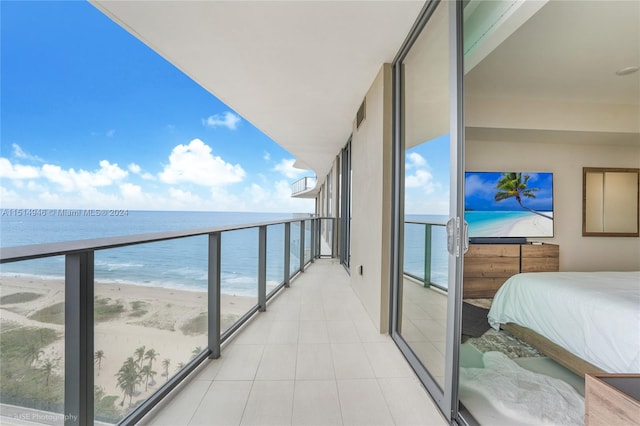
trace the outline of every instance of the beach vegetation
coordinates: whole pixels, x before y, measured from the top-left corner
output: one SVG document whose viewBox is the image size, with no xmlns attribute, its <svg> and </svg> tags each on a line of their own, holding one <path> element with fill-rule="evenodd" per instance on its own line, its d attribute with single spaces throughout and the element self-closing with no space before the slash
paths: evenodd
<svg viewBox="0 0 640 426">
<path fill-rule="evenodd" d="M 192 354 L 191 359 L 192 359 L 199 355 L 203 350 L 201 346 L 198 346 L 192 350 Z"/>
<path fill-rule="evenodd" d="M 56 331 L 46 328 L 28 327 L 12 328 L 6 331 L 3 326 L 3 330 L 0 336 L 0 357 L 2 361 L 2 367 L 0 371 L 0 399 L 2 403 L 56 412 L 64 412 L 64 377 L 57 373 L 57 358 L 47 358 L 40 363 L 37 362 L 43 354 L 43 349 L 58 340 L 61 336 Z"/>
<path fill-rule="evenodd" d="M 94 389 L 94 403 L 95 419 L 104 422 L 114 424 L 118 423 L 122 416 L 120 412 L 115 405 L 118 398 L 118 395 L 107 395 L 102 387 L 95 386 Z"/>
<path fill-rule="evenodd" d="M 205 334 L 208 329 L 208 317 L 206 312 L 201 312 L 199 315 L 190 319 L 180 326 L 182 333 L 186 335 L 194 335 Z"/>
<path fill-rule="evenodd" d="M 129 314 L 130 317 L 141 317 L 148 313 L 148 309 L 144 309 L 147 307 L 148 303 L 143 301 L 134 301 L 130 302 L 131 310 Z"/>
<path fill-rule="evenodd" d="M 503 173 L 502 177 L 497 181 L 496 187 L 497 191 L 494 196 L 494 200 L 497 202 L 511 198 L 515 198 L 517 202 L 523 209 L 535 214 L 546 218 L 552 220 L 552 217 L 549 216 L 534 210 L 526 206 L 522 202 L 523 198 L 536 198 L 535 192 L 539 191 L 539 188 L 532 188 L 528 187 L 529 175 L 520 173 L 510 172 L 508 173 Z"/>
<path fill-rule="evenodd" d="M 117 317 L 124 312 L 124 305 L 119 301 L 113 301 L 109 298 L 104 298 L 96 297 L 94 305 L 94 321 L 97 322 L 109 321 Z"/>
<path fill-rule="evenodd" d="M 0 304 L 4 305 L 5 304 L 16 304 L 29 302 L 37 299 L 43 296 L 39 293 L 27 292 L 20 292 L 18 293 L 11 294 L 0 297 Z"/>
<path fill-rule="evenodd" d="M 64 318 L 65 306 L 64 302 L 59 302 L 41 309 L 28 316 L 28 318 L 37 321 L 45 323 L 58 324 L 64 324 Z"/>
</svg>

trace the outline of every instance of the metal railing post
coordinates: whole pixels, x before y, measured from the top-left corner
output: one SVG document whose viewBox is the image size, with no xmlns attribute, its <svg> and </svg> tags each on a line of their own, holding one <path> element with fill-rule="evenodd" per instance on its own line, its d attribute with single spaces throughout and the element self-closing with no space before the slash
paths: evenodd
<svg viewBox="0 0 640 426">
<path fill-rule="evenodd" d="M 208 256 L 208 344 L 211 351 L 209 358 L 216 359 L 220 357 L 221 326 L 220 322 L 221 306 L 221 236 L 220 232 L 209 233 Z"/>
<path fill-rule="evenodd" d="M 424 272 L 424 287 L 430 287 L 431 283 L 431 274 L 432 252 L 431 248 L 432 234 L 432 224 L 425 224 L 425 249 Z"/>
<path fill-rule="evenodd" d="M 291 235 L 290 236 L 291 223 L 287 221 L 284 225 L 284 286 L 289 288 L 290 284 L 290 277 L 291 273 L 290 270 L 291 266 L 290 261 L 290 255 L 291 243 L 290 239 Z"/>
<path fill-rule="evenodd" d="M 331 257 L 335 259 L 336 255 L 338 241 L 337 237 L 338 233 L 338 221 L 336 218 L 332 218 L 331 221 L 332 229 L 331 250 Z"/>
<path fill-rule="evenodd" d="M 94 338 L 93 330 L 94 320 L 94 251 L 83 251 L 75 254 L 66 254 L 65 259 L 65 371 L 64 422 L 65 426 L 80 425 L 92 425 L 94 413 L 94 364 L 93 360 Z"/>
<path fill-rule="evenodd" d="M 304 272 L 305 260 L 305 225 L 306 221 L 301 219 L 300 224 L 300 243 L 299 252 L 300 268 L 300 272 Z"/>
<path fill-rule="evenodd" d="M 258 299 L 259 311 L 262 312 L 266 311 L 266 287 L 267 245 L 267 226 L 261 226 L 259 227 L 258 272 Z"/>
<path fill-rule="evenodd" d="M 317 241 L 316 234 L 316 220 L 318 220 L 314 218 L 310 220 L 311 229 L 311 233 L 310 231 L 311 236 L 310 249 L 310 263 L 314 263 L 315 258 L 316 254 L 316 239 Z"/>
</svg>

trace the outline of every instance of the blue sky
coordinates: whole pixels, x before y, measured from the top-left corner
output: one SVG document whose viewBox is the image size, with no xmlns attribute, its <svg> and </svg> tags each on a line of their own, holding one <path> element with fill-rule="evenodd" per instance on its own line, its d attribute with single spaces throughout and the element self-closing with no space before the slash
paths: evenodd
<svg viewBox="0 0 640 426">
<path fill-rule="evenodd" d="M 450 155 L 449 134 L 444 135 L 418 145 L 406 151 L 405 156 L 405 213 L 409 215 L 449 215 L 449 203 Z"/>
<path fill-rule="evenodd" d="M 499 210 L 503 211 L 512 210 L 523 211 L 514 198 L 512 198 L 496 202 L 494 198 L 496 185 L 502 174 L 501 172 L 467 172 L 465 179 L 465 208 L 469 210 L 486 211 Z M 526 206 L 535 210 L 548 212 L 553 210 L 553 173 L 544 173 L 528 172 L 522 171 L 522 173 L 530 176 L 527 186 L 530 188 L 538 188 L 539 190 L 535 192 L 535 198 L 523 198 L 522 203 Z M 506 170 L 504 172 L 520 172 L 518 171 Z"/>
<path fill-rule="evenodd" d="M 313 172 L 296 170 L 292 166 L 294 158 L 248 122 L 85 1 L 39 2 L 1 1 L 0 200 L 2 208 L 116 208 L 158 210 L 260 211 L 313 212 L 313 200 L 291 199 L 290 183 Z"/>
</svg>

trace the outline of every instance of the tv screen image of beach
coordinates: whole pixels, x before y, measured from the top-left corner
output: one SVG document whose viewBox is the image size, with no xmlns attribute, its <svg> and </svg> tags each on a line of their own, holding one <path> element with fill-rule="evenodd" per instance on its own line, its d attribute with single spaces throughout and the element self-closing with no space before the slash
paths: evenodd
<svg viewBox="0 0 640 426">
<path fill-rule="evenodd" d="M 553 173 L 547 172 L 465 172 L 465 219 L 469 226 L 469 238 L 492 237 L 525 237 L 530 238 L 553 237 L 554 228 L 553 219 Z"/>
</svg>

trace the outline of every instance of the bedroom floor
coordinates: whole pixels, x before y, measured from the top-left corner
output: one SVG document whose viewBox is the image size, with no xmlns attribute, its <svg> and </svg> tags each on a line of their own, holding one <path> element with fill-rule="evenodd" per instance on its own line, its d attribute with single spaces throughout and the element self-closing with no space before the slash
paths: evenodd
<svg viewBox="0 0 640 426">
<path fill-rule="evenodd" d="M 568 424 L 582 424 L 583 402 L 578 400 L 584 396 L 584 379 L 578 376 L 549 358 L 538 353 L 530 354 L 528 345 L 523 344 L 520 351 L 514 349 L 512 343 L 508 349 L 493 348 L 489 350 L 482 345 L 483 338 L 469 340 L 460 346 L 460 367 L 470 372 L 479 371 L 485 367 L 483 361 L 483 351 L 499 351 L 508 355 L 516 365 L 529 372 L 535 373 L 534 378 L 540 377 L 546 380 L 546 376 L 561 380 L 572 388 L 566 390 L 575 394 L 577 403 L 572 408 L 574 412 L 573 419 Z M 510 393 L 510 398 L 517 394 L 514 400 L 520 402 L 520 406 L 516 403 L 506 404 L 498 398 L 489 399 L 484 395 L 492 393 L 478 391 L 472 386 L 464 386 L 463 381 L 465 374 L 461 374 L 460 401 L 481 425 L 506 425 L 511 426 L 539 424 L 541 419 L 533 419 L 531 411 L 527 414 L 526 410 L 536 411 L 529 406 L 529 402 L 539 399 L 533 392 L 539 391 L 538 386 L 530 383 L 525 379 L 521 380 L 511 380 L 515 390 Z M 511 342 L 513 338 L 501 331 L 489 330 L 486 334 L 494 340 L 503 337 Z M 565 385 L 554 383 L 557 389 L 563 390 Z M 553 415 L 548 410 L 546 414 Z M 554 399 L 563 399 L 555 396 Z M 542 401 L 543 406 L 547 405 Z M 509 368 L 506 364 L 505 369 Z"/>
</svg>

